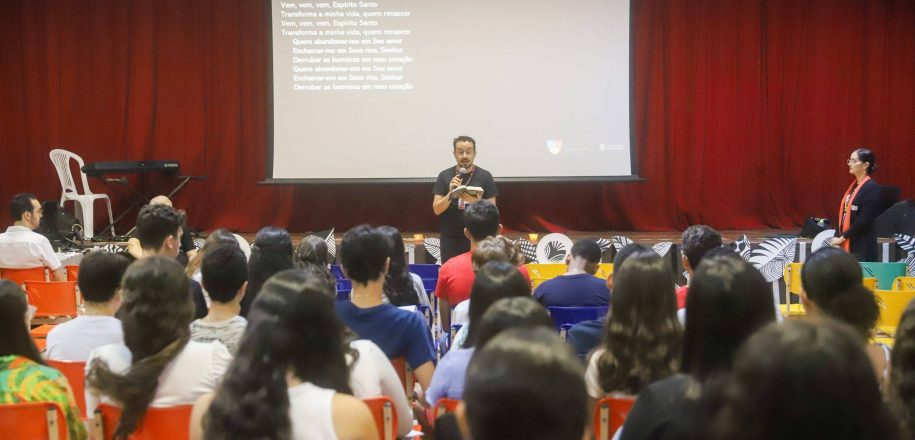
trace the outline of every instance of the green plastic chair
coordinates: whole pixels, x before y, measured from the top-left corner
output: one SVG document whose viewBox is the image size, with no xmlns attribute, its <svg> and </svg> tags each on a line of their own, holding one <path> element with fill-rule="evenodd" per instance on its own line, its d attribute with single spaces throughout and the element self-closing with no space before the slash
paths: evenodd
<svg viewBox="0 0 915 440">
<path fill-rule="evenodd" d="M 861 265 L 864 277 L 876 277 L 878 281 L 878 290 L 891 290 L 895 279 L 906 275 L 907 265 L 903 263 L 894 262 L 892 263 L 862 262 Z"/>
</svg>

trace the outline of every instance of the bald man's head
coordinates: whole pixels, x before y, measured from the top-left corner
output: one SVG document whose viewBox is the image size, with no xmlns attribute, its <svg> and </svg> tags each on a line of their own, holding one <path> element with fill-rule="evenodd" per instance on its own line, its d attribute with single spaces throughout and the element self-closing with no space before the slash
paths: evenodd
<svg viewBox="0 0 915 440">
<path fill-rule="evenodd" d="M 163 195 L 159 195 L 152 198 L 149 203 L 151 205 L 164 205 L 169 207 L 173 207 L 173 205 L 171 201 L 167 196 Z"/>
</svg>

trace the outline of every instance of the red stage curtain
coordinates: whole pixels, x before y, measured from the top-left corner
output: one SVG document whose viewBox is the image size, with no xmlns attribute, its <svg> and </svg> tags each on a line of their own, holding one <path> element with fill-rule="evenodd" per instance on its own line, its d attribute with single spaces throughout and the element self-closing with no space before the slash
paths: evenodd
<svg viewBox="0 0 915 440">
<path fill-rule="evenodd" d="M 838 200 L 850 180 L 844 161 L 853 148 L 863 144 L 876 151 L 881 169 L 875 177 L 880 183 L 901 186 L 904 197 L 911 197 L 915 174 L 906 171 L 915 143 L 915 3 L 909 0 L 633 0 L 634 70 L 634 112 L 639 170 L 646 181 L 634 183 L 500 184 L 503 224 L 514 230 L 671 230 L 702 222 L 718 228 L 794 228 L 806 215 L 834 216 Z M 342 230 L 358 223 L 392 224 L 404 230 L 436 230 L 438 225 L 431 209 L 431 184 L 373 186 L 258 186 L 266 171 L 269 55 L 268 7 L 263 0 L 184 1 L 68 0 L 19 0 L 0 3 L 0 203 L 17 192 L 31 191 L 43 199 L 59 198 L 59 184 L 47 155 L 57 145 L 82 155 L 87 161 L 165 158 L 181 160 L 184 173 L 207 176 L 207 181 L 193 182 L 174 202 L 188 211 L 194 228 L 226 227 L 250 232 L 270 223 L 298 231 L 335 226 Z M 108 189 L 96 180 L 93 189 L 114 195 L 116 206 L 124 202 L 124 190 Z M 443 167 L 451 161 L 448 136 L 439 139 Z"/>
</svg>

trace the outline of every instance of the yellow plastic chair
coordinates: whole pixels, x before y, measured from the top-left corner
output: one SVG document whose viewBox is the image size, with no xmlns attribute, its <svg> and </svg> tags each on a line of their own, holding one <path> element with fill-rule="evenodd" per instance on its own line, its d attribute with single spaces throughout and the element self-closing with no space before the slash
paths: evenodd
<svg viewBox="0 0 915 440">
<path fill-rule="evenodd" d="M 900 320 L 904 311 L 908 305 L 915 297 L 915 290 L 898 291 L 880 290 L 874 290 L 880 310 L 877 326 L 879 330 L 891 336 L 894 336 Z"/>
<path fill-rule="evenodd" d="M 915 277 L 898 277 L 893 280 L 892 290 L 897 291 L 911 290 L 915 290 Z"/>
<path fill-rule="evenodd" d="M 787 263 L 783 272 L 787 292 L 798 295 L 800 295 L 802 291 L 802 286 L 801 275 L 803 263 Z"/>
<path fill-rule="evenodd" d="M 866 277 L 864 278 L 863 279 L 863 285 L 867 288 L 873 291 L 877 290 L 877 285 L 878 279 L 875 277 Z"/>
<path fill-rule="evenodd" d="M 607 280 L 613 273 L 613 263 L 600 263 L 598 270 L 595 274 L 596 277 Z"/>
<path fill-rule="evenodd" d="M 531 279 L 532 289 L 535 290 L 543 282 L 563 274 L 567 272 L 567 266 L 563 263 L 533 263 L 526 266 Z M 613 263 L 601 263 L 595 276 L 605 280 L 613 273 Z"/>
</svg>

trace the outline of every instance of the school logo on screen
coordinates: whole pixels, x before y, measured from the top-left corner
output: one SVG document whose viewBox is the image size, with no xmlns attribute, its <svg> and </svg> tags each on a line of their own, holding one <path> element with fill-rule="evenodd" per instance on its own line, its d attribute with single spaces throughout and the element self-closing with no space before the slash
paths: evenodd
<svg viewBox="0 0 915 440">
<path fill-rule="evenodd" d="M 546 145 L 549 152 L 554 155 L 558 155 L 561 151 L 563 146 L 563 140 L 558 140 L 552 139 L 546 141 Z"/>
</svg>

